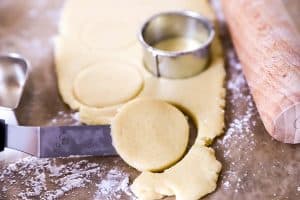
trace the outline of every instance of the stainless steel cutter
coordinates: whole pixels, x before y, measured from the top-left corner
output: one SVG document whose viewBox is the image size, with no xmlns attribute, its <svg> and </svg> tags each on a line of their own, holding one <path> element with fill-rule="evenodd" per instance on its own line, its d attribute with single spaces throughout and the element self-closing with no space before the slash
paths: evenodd
<svg viewBox="0 0 300 200">
<path fill-rule="evenodd" d="M 188 11 L 171 11 L 169 12 L 165 12 L 159 13 L 149 18 L 142 26 L 139 35 L 139 39 L 142 45 L 144 53 L 144 59 L 145 67 L 153 74 L 158 77 L 177 79 L 187 78 L 198 74 L 202 72 L 208 64 L 210 57 L 210 47 L 215 35 L 213 24 L 207 19 L 196 12 Z M 156 48 L 156 44 L 167 39 L 171 39 L 177 37 L 195 40 L 200 42 L 194 49 L 183 49 L 175 51 L 168 51 Z"/>
</svg>

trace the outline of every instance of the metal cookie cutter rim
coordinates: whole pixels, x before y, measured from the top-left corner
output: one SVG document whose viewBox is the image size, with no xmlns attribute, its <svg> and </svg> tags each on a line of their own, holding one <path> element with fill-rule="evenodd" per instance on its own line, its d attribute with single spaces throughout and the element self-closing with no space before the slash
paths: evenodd
<svg viewBox="0 0 300 200">
<path fill-rule="evenodd" d="M 149 18 L 143 23 L 138 35 L 138 38 L 144 48 L 144 51 L 146 51 L 150 52 L 155 59 L 156 60 L 155 64 L 156 64 L 157 73 L 155 75 L 159 77 L 164 75 L 159 73 L 159 63 L 158 58 L 159 56 L 171 58 L 175 58 L 186 55 L 191 54 L 199 53 L 202 54 L 203 58 L 208 57 L 210 56 L 205 54 L 209 49 L 212 42 L 215 36 L 215 32 L 213 23 L 211 22 L 205 17 L 193 11 L 183 10 L 185 11 L 172 11 L 162 12 L 154 15 Z M 161 16 L 167 16 L 169 15 L 175 15 L 190 18 L 195 19 L 205 26 L 205 27 L 208 32 L 208 36 L 204 43 L 202 43 L 196 48 L 191 50 L 173 51 L 167 51 L 155 48 L 145 40 L 145 34 L 146 30 L 151 22 L 155 19 Z M 183 77 L 169 77 L 167 73 L 165 78 L 184 78 L 196 75 L 197 74 L 191 74 L 187 76 Z M 145 65 L 146 63 L 146 68 L 148 68 L 149 63 L 147 63 L 144 59 Z M 170 65 L 169 68 L 173 68 Z"/>
</svg>

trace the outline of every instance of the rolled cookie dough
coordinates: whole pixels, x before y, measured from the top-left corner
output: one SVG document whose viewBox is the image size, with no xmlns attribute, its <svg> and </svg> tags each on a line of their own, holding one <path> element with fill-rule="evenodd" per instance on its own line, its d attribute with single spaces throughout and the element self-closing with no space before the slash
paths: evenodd
<svg viewBox="0 0 300 200">
<path fill-rule="evenodd" d="M 59 34 L 55 41 L 55 59 L 59 90 L 64 101 L 73 109 L 85 110 L 85 115 L 84 122 L 88 122 L 92 121 L 96 123 L 93 119 L 87 119 L 89 109 L 80 109 L 85 106 L 77 100 L 73 92 L 73 82 L 78 73 L 83 69 L 94 63 L 105 62 L 116 63 L 123 62 L 130 67 L 139 68 L 145 78 L 150 76 L 148 72 L 144 70 L 141 57 L 141 51 L 137 37 L 138 30 L 144 21 L 152 15 L 162 11 L 175 10 L 192 10 L 201 13 L 211 19 L 213 19 L 213 13 L 209 5 L 206 1 L 190 0 L 131 0 L 127 1 L 117 0 L 108 1 L 100 0 L 91 0 L 87 1 L 79 0 L 70 0 L 65 3 L 59 26 Z M 103 123 L 99 120 L 97 123 Z"/>
<path fill-rule="evenodd" d="M 74 109 L 79 109 L 81 121 L 88 124 L 106 124 L 112 121 L 118 110 L 124 105 L 120 104 L 102 108 L 84 105 L 77 100 L 73 92 L 73 82 L 79 72 L 93 63 L 100 63 L 108 61 L 117 63 L 124 62 L 126 67 L 131 67 L 140 71 L 144 80 L 144 86 L 137 98 L 149 97 L 163 100 L 178 106 L 189 114 L 197 125 L 198 135 L 194 145 L 187 155 L 193 162 L 189 164 L 181 164 L 185 158 L 162 174 L 146 173 L 151 178 L 143 178 L 145 173 L 140 176 L 134 184 L 134 191 L 141 197 L 139 186 L 150 194 L 159 197 L 165 195 L 181 195 L 187 186 L 193 188 L 191 196 L 183 196 L 189 198 L 195 197 L 199 198 L 213 190 L 216 179 L 213 175 L 218 173 L 219 169 L 216 164 L 206 164 L 206 159 L 201 161 L 197 158 L 208 157 L 218 163 L 212 154 L 208 154 L 205 150 L 215 137 L 221 134 L 224 126 L 224 119 L 225 90 L 223 86 L 225 77 L 224 62 L 219 39 L 215 38 L 212 48 L 212 60 L 209 67 L 202 73 L 196 76 L 186 79 L 171 80 L 154 77 L 145 70 L 142 61 L 142 51 L 136 38 L 136 32 L 144 20 L 153 14 L 161 11 L 178 10 L 192 10 L 198 12 L 214 21 L 215 16 L 207 0 L 141 0 L 115 1 L 93 0 L 88 1 L 78 0 L 68 0 L 65 5 L 60 26 L 60 34 L 56 39 L 55 58 L 59 89 L 64 101 Z M 119 30 L 121 35 L 115 34 L 122 39 L 126 34 L 126 42 L 118 43 L 119 38 L 103 40 L 103 38 L 98 40 L 102 42 L 86 42 L 86 33 L 90 30 L 82 30 L 89 26 L 83 24 L 95 24 L 104 28 L 92 33 L 102 35 L 97 31 L 104 31 L 109 32 Z M 201 166 L 212 176 L 201 176 L 195 171 L 196 176 L 187 178 L 193 178 L 192 185 L 186 179 L 187 172 L 182 176 L 178 166 Z M 118 25 L 110 28 L 111 20 L 121 19 Z M 97 40 L 97 37 L 92 36 L 93 40 Z M 156 179 L 164 181 L 159 183 Z M 162 190 L 157 190 L 161 185 Z M 205 187 L 207 183 L 211 187 Z M 198 147 L 204 150 L 199 151 Z M 99 22 L 99 18 L 104 19 Z"/>
<path fill-rule="evenodd" d="M 174 166 L 163 173 L 158 173 L 144 172 L 137 178 L 135 180 L 131 188 L 134 193 L 139 199 L 148 200 L 159 199 L 165 196 L 176 196 L 176 200 L 196 200 L 210 192 L 215 190 L 219 171 L 221 170 L 221 164 L 216 160 L 213 149 L 207 147 L 195 145 L 190 150 L 184 158 Z"/>
<path fill-rule="evenodd" d="M 173 106 L 168 104 L 163 101 L 151 99 L 138 99 L 126 104 L 115 117 L 111 125 L 111 133 L 113 141 L 113 144 L 119 154 L 127 163 L 140 171 L 159 171 L 164 169 L 173 164 L 181 158 L 185 151 L 188 143 L 189 133 L 189 126 L 186 118 L 178 109 Z"/>
<path fill-rule="evenodd" d="M 118 104 L 125 102 L 131 99 L 136 96 L 141 89 L 143 84 L 143 80 L 139 72 L 135 69 L 130 67 L 126 67 L 121 63 L 118 64 L 114 62 L 113 64 L 107 63 L 97 63 L 91 66 L 80 71 L 74 81 L 73 90 L 74 88 L 74 94 L 78 101 L 88 106 L 101 108 Z"/>
</svg>

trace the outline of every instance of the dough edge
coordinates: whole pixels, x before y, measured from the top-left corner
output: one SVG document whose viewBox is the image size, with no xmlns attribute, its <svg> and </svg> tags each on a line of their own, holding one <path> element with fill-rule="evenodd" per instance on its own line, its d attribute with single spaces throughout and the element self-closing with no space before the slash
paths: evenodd
<svg viewBox="0 0 300 200">
<path fill-rule="evenodd" d="M 221 170 L 221 164 L 215 157 L 215 153 L 213 149 L 209 147 L 195 145 L 190 150 L 186 156 L 178 163 L 163 173 L 142 172 L 134 181 L 131 187 L 131 189 L 138 198 L 144 200 L 160 199 L 166 196 L 171 196 L 175 195 L 177 200 L 196 200 L 216 190 L 218 175 Z"/>
</svg>

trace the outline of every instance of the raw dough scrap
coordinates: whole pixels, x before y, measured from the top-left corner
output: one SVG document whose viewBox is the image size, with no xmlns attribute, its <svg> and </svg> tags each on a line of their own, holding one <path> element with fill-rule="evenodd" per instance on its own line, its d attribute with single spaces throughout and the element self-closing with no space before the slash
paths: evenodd
<svg viewBox="0 0 300 200">
<path fill-rule="evenodd" d="M 74 80 L 80 71 L 94 63 L 114 62 L 118 63 L 122 62 L 126 63 L 123 67 L 131 67 L 140 71 L 145 85 L 136 99 L 148 97 L 164 100 L 181 108 L 193 118 L 198 130 L 198 135 L 194 145 L 183 160 L 164 172 L 159 174 L 143 172 L 133 185 L 133 189 L 140 198 L 146 197 L 138 191 L 145 190 L 150 199 L 158 198 L 167 195 L 177 195 L 177 198 L 188 199 L 200 198 L 206 194 L 213 191 L 220 167 L 213 154 L 211 149 L 205 146 L 209 145 L 215 137 L 221 134 L 224 126 L 224 118 L 225 90 L 223 86 L 225 76 L 224 63 L 221 46 L 219 39 L 215 38 L 212 47 L 212 60 L 208 68 L 202 74 L 186 79 L 171 80 L 153 77 L 143 66 L 142 57 L 142 50 L 136 36 L 138 30 L 143 21 L 156 12 L 174 10 L 192 10 L 200 13 L 215 22 L 215 16 L 207 0 L 139 0 L 117 1 L 91 0 L 87 1 L 79 0 L 68 0 L 65 5 L 60 26 L 60 35 L 56 38 L 55 49 L 55 58 L 59 89 L 64 101 L 72 108 L 79 110 L 81 121 L 88 124 L 104 124 L 111 123 L 118 111 L 124 105 L 118 104 L 102 108 L 84 105 L 77 100 L 73 92 Z M 184 165 L 198 176 L 192 177 L 185 177 L 189 174 L 180 175 Z M 202 166 L 205 176 L 199 175 L 197 169 Z M 180 196 L 189 188 L 190 188 L 188 196 Z M 110 33 L 118 38 L 107 39 Z M 191 160 L 193 164 L 185 164 L 185 160 Z M 89 24 L 96 24 L 93 30 Z M 206 163 L 206 160 L 215 161 Z M 88 35 L 92 38 L 90 43 Z M 115 34 L 118 29 L 120 34 Z M 120 20 L 118 24 L 114 20 Z M 200 160 L 202 157 L 208 159 Z M 205 184 L 197 185 L 204 182 Z"/>
<path fill-rule="evenodd" d="M 213 149 L 207 147 L 195 145 L 190 150 L 184 158 L 174 166 L 163 173 L 159 173 L 143 172 L 140 176 L 136 178 L 131 188 L 135 195 L 141 199 L 146 200 L 159 199 L 165 196 L 169 196 L 176 195 L 176 200 L 195 200 L 215 190 L 219 172 L 221 169 L 221 163 L 216 160 Z"/>
<path fill-rule="evenodd" d="M 140 74 L 136 69 L 129 67 L 123 67 L 124 63 L 119 63 L 119 66 L 115 63 L 112 64 L 108 63 L 99 63 L 91 66 L 80 71 L 80 72 L 75 79 L 73 87 L 75 96 L 79 102 L 88 106 L 101 108 L 118 104 L 125 102 L 131 99 L 136 96 L 141 89 L 143 84 L 143 80 Z"/>
<path fill-rule="evenodd" d="M 179 160 L 183 155 L 187 147 L 189 136 L 189 126 L 186 118 L 177 108 L 161 100 L 149 99 L 138 99 L 126 104 L 115 117 L 111 125 L 111 133 L 114 146 L 121 158 L 131 166 L 141 171 L 159 171 L 165 169 Z"/>
</svg>

